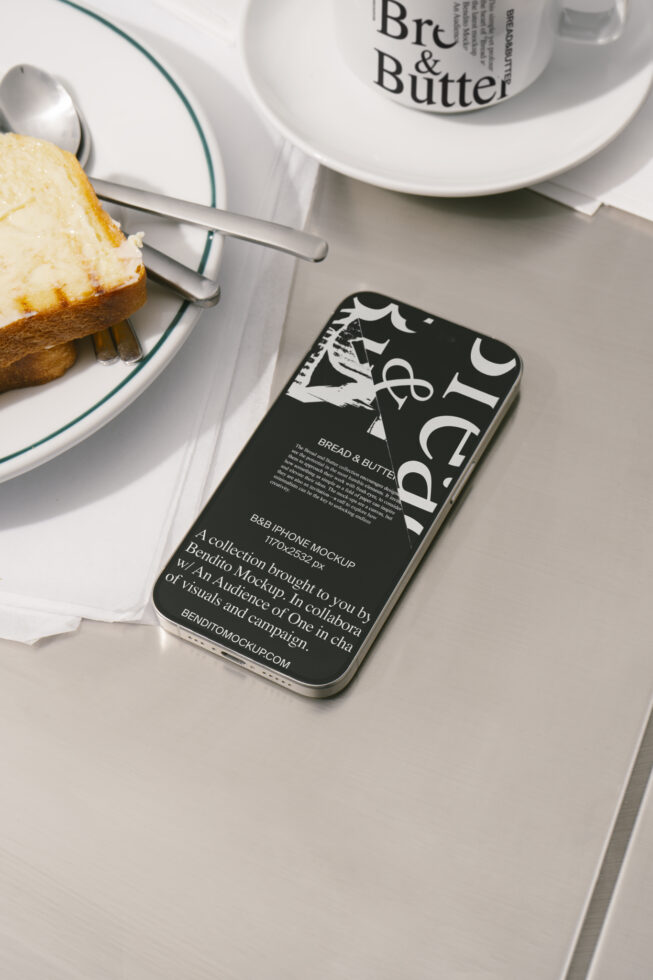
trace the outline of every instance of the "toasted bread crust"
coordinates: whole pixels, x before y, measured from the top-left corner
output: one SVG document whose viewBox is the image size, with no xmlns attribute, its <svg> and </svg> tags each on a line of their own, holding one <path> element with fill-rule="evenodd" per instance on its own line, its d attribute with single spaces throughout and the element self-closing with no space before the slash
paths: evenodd
<svg viewBox="0 0 653 980">
<path fill-rule="evenodd" d="M 116 324 L 130 316 L 146 302 L 145 268 L 138 280 L 110 293 L 101 293 L 74 304 L 37 313 L 0 328 L 0 368 L 9 365 L 28 354 L 40 351 L 47 347 L 81 338 Z"/>
<path fill-rule="evenodd" d="M 72 341 L 44 350 L 29 354 L 9 365 L 0 368 L 0 393 L 13 389 L 44 384 L 62 376 L 75 362 L 77 355 L 76 346 Z"/>
<path fill-rule="evenodd" d="M 146 299 L 146 283 L 145 270 L 132 246 L 127 246 L 125 237 L 119 227 L 101 206 L 83 170 L 74 156 L 48 143 L 13 134 L 0 135 L 0 154 L 4 154 L 15 184 L 14 173 L 25 174 L 25 182 L 33 178 L 36 191 L 25 192 L 25 198 L 32 208 L 37 200 L 39 214 L 47 214 L 54 192 L 50 189 L 49 175 L 57 176 L 60 195 L 56 200 L 74 203 L 88 219 L 82 239 L 70 259 L 74 285 L 68 282 L 68 270 L 49 279 L 30 278 L 30 270 L 37 268 L 33 259 L 26 263 L 25 295 L 12 284 L 13 305 L 9 306 L 9 315 L 16 318 L 0 326 L 0 367 L 8 365 L 32 353 L 86 336 L 124 320 L 144 304 Z M 9 237 L 6 255 L 0 257 L 6 268 L 16 268 L 16 278 L 21 276 L 20 253 L 9 252 Z M 21 211 L 22 199 L 19 192 L 19 205 L 7 209 L 8 223 Z M 121 246 L 133 249 L 128 259 L 115 259 Z M 84 247 L 95 243 L 90 254 L 102 259 L 99 267 L 87 255 Z M 57 254 L 59 240 L 54 232 L 50 255 Z M 41 162 L 48 173 L 45 183 L 41 171 Z M 77 240 L 69 234 L 65 240 L 69 243 Z M 52 224 L 60 219 L 49 217 Z M 47 269 L 47 263 L 37 267 Z"/>
</svg>

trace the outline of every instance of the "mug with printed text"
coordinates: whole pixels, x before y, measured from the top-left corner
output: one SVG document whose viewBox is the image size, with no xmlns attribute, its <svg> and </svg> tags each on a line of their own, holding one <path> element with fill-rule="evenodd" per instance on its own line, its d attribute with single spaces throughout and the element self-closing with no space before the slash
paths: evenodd
<svg viewBox="0 0 653 980">
<path fill-rule="evenodd" d="M 333 0 L 337 40 L 345 61 L 360 79 L 397 103 L 417 109 L 442 113 L 462 112 L 492 106 L 526 89 L 543 71 L 551 59 L 557 37 L 600 44 L 618 39 L 625 24 L 629 0 L 594 0 L 599 9 L 576 9 L 566 5 L 566 0 Z"/>
</svg>

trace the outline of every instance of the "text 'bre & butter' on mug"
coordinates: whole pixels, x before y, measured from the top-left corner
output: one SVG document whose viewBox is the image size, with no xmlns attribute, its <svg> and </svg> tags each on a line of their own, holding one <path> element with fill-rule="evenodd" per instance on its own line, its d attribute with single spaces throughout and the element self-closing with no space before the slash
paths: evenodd
<svg viewBox="0 0 653 980">
<path fill-rule="evenodd" d="M 521 92 L 537 79 L 550 62 L 557 37 L 600 44 L 618 39 L 625 24 L 629 0 L 592 0 L 604 9 L 574 9 L 557 0 L 333 0 L 337 40 L 345 62 L 360 79 L 394 101 L 416 109 L 447 114 L 486 108 Z M 588 0 L 577 0 L 578 4 L 588 5 Z"/>
</svg>

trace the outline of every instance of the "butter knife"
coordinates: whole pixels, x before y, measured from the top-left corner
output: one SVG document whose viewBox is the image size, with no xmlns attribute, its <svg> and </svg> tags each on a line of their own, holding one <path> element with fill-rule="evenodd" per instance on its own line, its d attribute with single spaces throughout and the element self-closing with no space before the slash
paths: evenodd
<svg viewBox="0 0 653 980">
<path fill-rule="evenodd" d="M 264 245 L 309 261 L 318 262 L 325 258 L 328 250 L 327 242 L 317 236 L 279 224 L 222 210 L 209 206 L 190 202 L 96 178 L 90 177 L 90 181 L 97 195 L 100 199 L 220 232 L 224 235 Z"/>
</svg>

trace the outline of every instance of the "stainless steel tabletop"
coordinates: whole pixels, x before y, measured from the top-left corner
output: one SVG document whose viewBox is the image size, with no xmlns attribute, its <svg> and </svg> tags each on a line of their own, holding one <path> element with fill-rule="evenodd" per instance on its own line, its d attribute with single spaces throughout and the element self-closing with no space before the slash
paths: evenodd
<svg viewBox="0 0 653 980">
<path fill-rule="evenodd" d="M 650 798 L 640 812 L 648 770 L 640 747 L 652 704 L 650 583 L 653 581 L 653 230 L 623 213 L 601 210 L 593 219 L 569 211 L 526 191 L 494 198 L 447 201 L 398 195 L 322 171 L 312 213 L 312 227 L 331 242 L 322 266 L 299 265 L 284 333 L 276 386 L 280 386 L 343 296 L 368 287 L 495 336 L 516 347 L 525 362 L 521 398 L 349 689 L 325 703 L 296 697 L 151 627 L 86 624 L 75 634 L 28 648 L 0 642 L 0 743 L 4 805 L 0 808 L 0 979 L 47 980 L 621 980 L 607 952 L 620 901 L 645 900 L 653 916 L 653 888 L 632 878 L 635 898 L 617 876 L 624 859 L 637 869 L 636 850 L 629 848 L 631 829 L 650 857 Z M 653 948 L 639 945 L 653 975 Z"/>
</svg>

